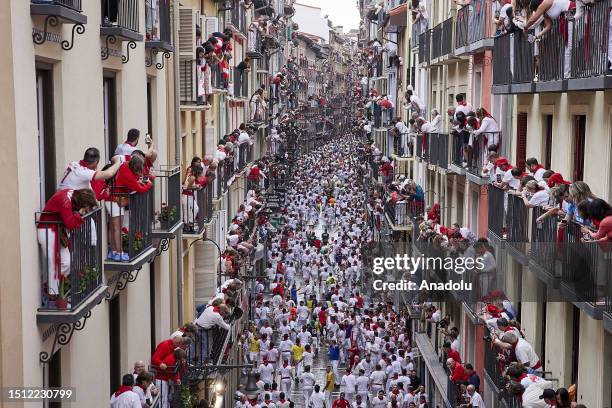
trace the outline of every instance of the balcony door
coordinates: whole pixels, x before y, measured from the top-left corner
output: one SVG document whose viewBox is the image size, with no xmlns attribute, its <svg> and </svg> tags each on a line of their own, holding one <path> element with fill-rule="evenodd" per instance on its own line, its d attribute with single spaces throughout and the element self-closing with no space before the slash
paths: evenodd
<svg viewBox="0 0 612 408">
<path fill-rule="evenodd" d="M 121 318 L 120 297 L 118 296 L 109 301 L 109 347 L 110 375 L 110 393 L 115 392 L 121 384 L 122 377 L 121 364 Z"/>
<path fill-rule="evenodd" d="M 572 181 L 579 181 L 583 180 L 584 172 L 585 139 L 586 123 L 586 115 L 574 115 L 573 120 L 574 143 L 573 150 L 573 164 Z"/>
<path fill-rule="evenodd" d="M 53 72 L 51 66 L 42 66 L 37 68 L 36 73 L 37 113 L 38 140 L 39 160 L 39 189 L 40 207 L 43 208 L 47 200 L 52 196 L 56 189 L 56 171 L 55 148 L 54 121 L 53 82 Z"/>
<path fill-rule="evenodd" d="M 549 114 L 548 115 L 544 115 L 543 122 L 544 127 L 543 132 L 541 163 L 546 169 L 550 169 L 552 166 L 551 162 L 552 152 L 553 123 L 553 115 Z"/>
<path fill-rule="evenodd" d="M 528 116 L 527 112 L 519 112 L 517 119 L 517 134 L 516 157 L 516 165 L 520 168 L 524 168 L 526 159 L 527 130 Z"/>
<path fill-rule="evenodd" d="M 116 79 L 113 73 L 109 73 L 105 72 L 103 82 L 103 99 L 104 121 L 104 135 L 106 159 L 109 160 L 113 155 L 118 143 L 117 136 L 117 98 Z"/>
</svg>

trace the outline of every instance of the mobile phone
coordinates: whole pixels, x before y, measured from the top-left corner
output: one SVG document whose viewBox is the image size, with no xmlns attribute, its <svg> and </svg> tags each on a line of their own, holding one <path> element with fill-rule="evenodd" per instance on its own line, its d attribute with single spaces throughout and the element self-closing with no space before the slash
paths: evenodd
<svg viewBox="0 0 612 408">
<path fill-rule="evenodd" d="M 149 133 L 146 133 L 145 138 L 145 143 L 148 144 L 152 143 L 152 139 Z"/>
</svg>

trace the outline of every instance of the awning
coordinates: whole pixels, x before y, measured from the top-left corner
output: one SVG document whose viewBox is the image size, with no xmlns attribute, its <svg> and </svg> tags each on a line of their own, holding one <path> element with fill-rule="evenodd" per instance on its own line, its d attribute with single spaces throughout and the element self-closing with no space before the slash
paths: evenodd
<svg viewBox="0 0 612 408">
<path fill-rule="evenodd" d="M 407 26 L 407 12 L 408 8 L 407 7 L 407 3 L 405 3 L 389 11 L 389 25 L 391 25 L 399 27 L 403 27 Z"/>
</svg>

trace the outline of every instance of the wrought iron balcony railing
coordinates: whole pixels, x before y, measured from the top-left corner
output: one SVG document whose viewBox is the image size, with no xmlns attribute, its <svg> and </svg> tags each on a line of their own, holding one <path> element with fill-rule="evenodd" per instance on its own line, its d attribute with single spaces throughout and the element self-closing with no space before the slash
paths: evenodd
<svg viewBox="0 0 612 408">
<path fill-rule="evenodd" d="M 431 58 L 430 49 L 431 44 L 432 30 L 427 30 L 419 35 L 419 54 L 418 52 L 419 59 L 419 63 L 423 64 L 428 64 Z"/>
<path fill-rule="evenodd" d="M 105 0 L 101 0 L 102 6 L 102 26 L 105 28 L 116 28 L 128 30 L 135 33 L 139 33 L 139 13 L 138 0 L 119 0 L 115 1 Z"/>
<path fill-rule="evenodd" d="M 235 67 L 234 66 L 233 73 L 233 93 L 234 97 L 244 98 L 248 97 L 248 73 Z"/>
<path fill-rule="evenodd" d="M 155 171 L 154 188 L 154 208 L 153 227 L 154 235 L 164 235 L 175 230 L 178 225 L 181 221 L 181 212 L 180 193 L 181 189 L 180 170 L 180 166 L 165 166 Z"/>
<path fill-rule="evenodd" d="M 56 5 L 68 8 L 77 12 L 82 12 L 82 0 L 31 0 L 31 4 L 50 5 Z"/>
<path fill-rule="evenodd" d="M 83 216 L 84 223 L 74 229 L 68 229 L 58 213 L 36 213 L 36 219 L 37 233 L 41 251 L 41 311 L 72 311 L 78 309 L 87 298 L 103 285 L 101 217 L 102 209 L 98 208 Z"/>
<path fill-rule="evenodd" d="M 189 235 L 199 235 L 203 233 L 205 228 L 205 224 L 209 222 L 212 218 L 213 212 L 213 187 L 210 183 L 205 186 L 198 186 L 190 188 L 183 188 L 182 192 L 183 222 L 183 233 Z"/>
<path fill-rule="evenodd" d="M 470 6 L 464 6 L 457 11 L 456 21 L 455 28 L 455 48 L 461 48 L 469 45 L 468 37 L 470 13 Z"/>
<path fill-rule="evenodd" d="M 153 2 L 149 1 L 145 1 L 145 16 L 146 38 L 146 42 L 160 43 L 164 43 L 166 48 L 171 42 L 170 8 L 168 1 L 159 1 Z"/>
</svg>

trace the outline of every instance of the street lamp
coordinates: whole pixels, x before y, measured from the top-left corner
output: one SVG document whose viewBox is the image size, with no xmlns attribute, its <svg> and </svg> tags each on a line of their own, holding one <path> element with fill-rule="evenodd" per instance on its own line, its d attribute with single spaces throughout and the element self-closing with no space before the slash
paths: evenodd
<svg viewBox="0 0 612 408">
<path fill-rule="evenodd" d="M 244 392 L 249 400 L 253 400 L 257 398 L 259 393 L 259 389 L 257 385 L 257 381 L 255 373 L 254 374 L 253 370 L 249 371 L 247 382 Z"/>
</svg>

